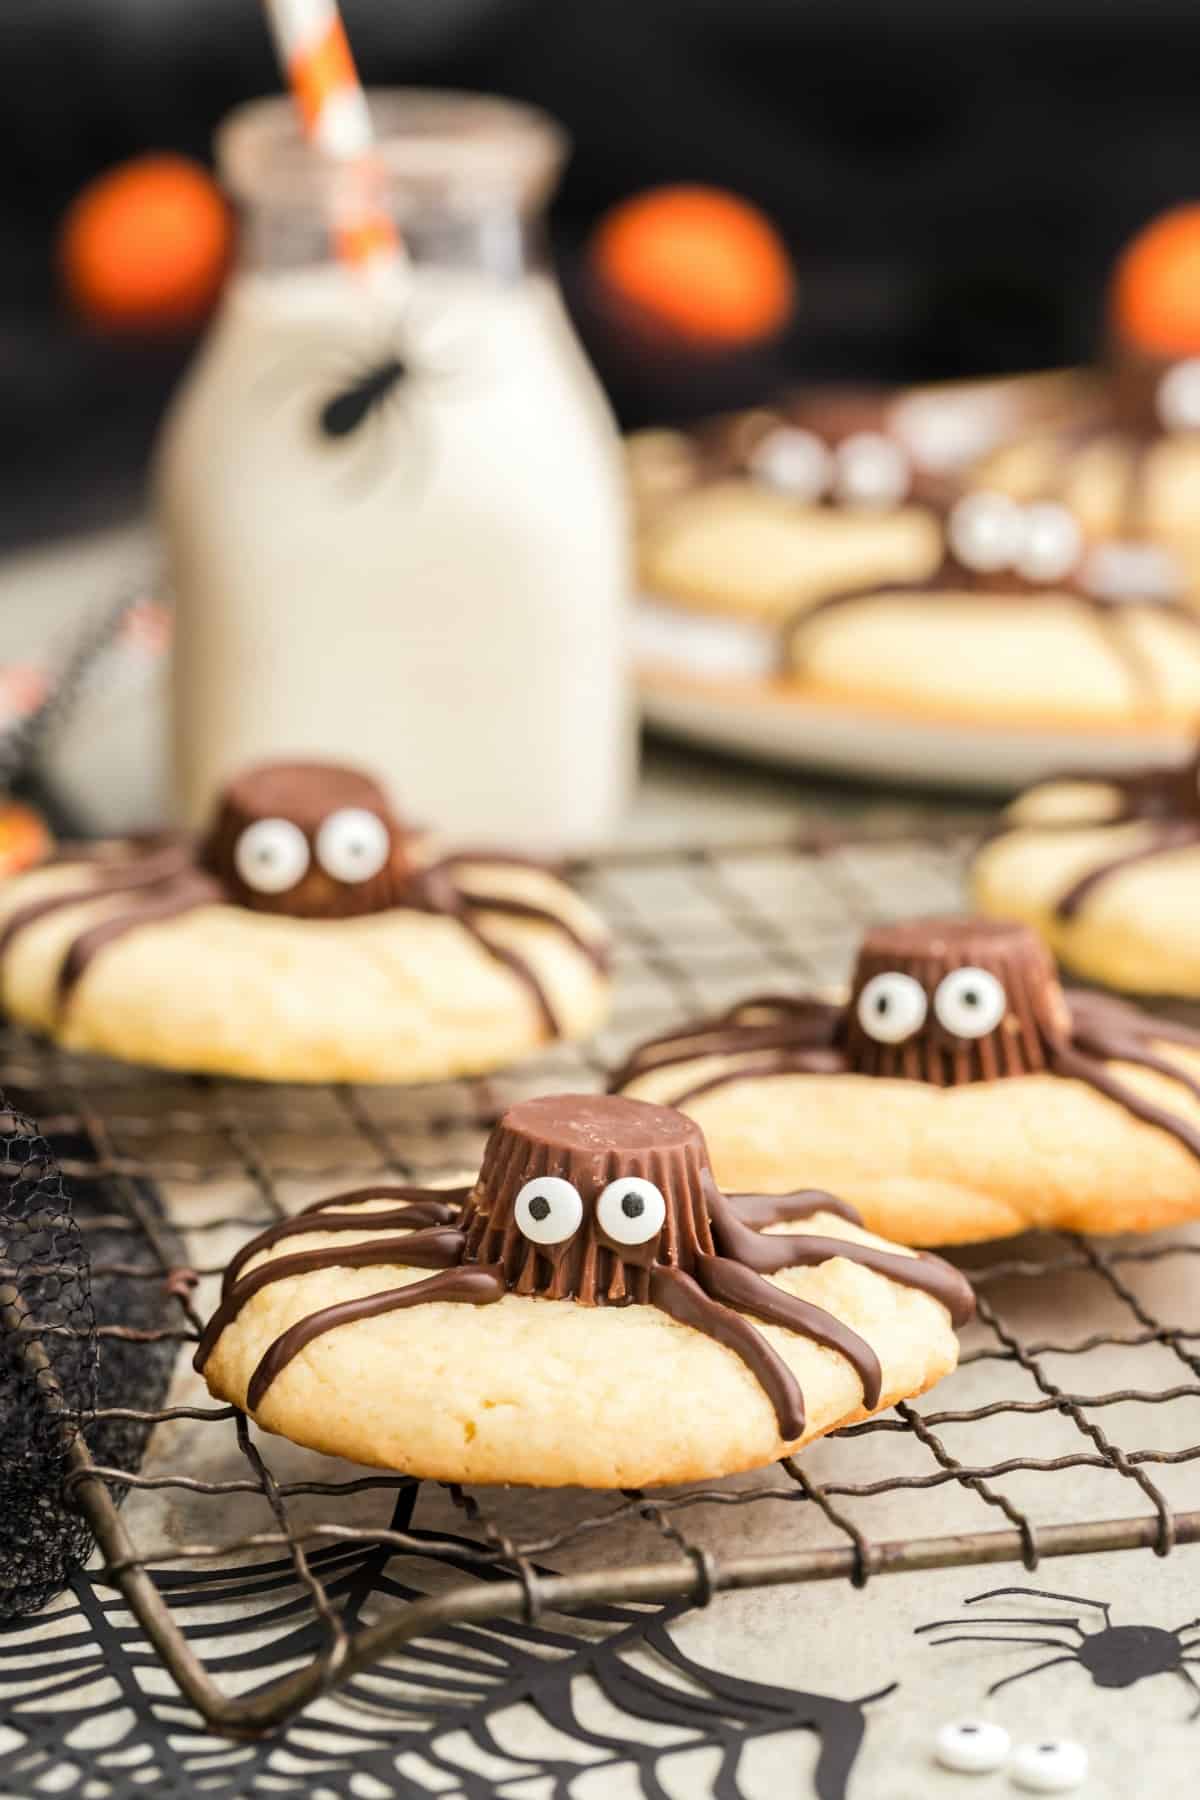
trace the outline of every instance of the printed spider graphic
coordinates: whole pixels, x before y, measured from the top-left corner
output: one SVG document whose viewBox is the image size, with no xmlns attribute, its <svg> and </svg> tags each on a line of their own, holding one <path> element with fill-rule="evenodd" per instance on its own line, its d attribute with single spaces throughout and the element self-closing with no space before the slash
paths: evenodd
<svg viewBox="0 0 1200 1800">
<path fill-rule="evenodd" d="M 989 1697 L 1011 1684 L 1057 1666 L 1075 1662 L 1086 1670 L 1098 1688 L 1129 1688 L 1140 1681 L 1164 1673 L 1178 1673 L 1197 1697 L 1188 1719 L 1200 1718 L 1200 1685 L 1189 1669 L 1200 1662 L 1200 1638 L 1200 1617 L 1172 1630 L 1144 1625 L 1112 1626 L 1110 1603 L 1081 1596 L 1023 1587 L 1002 1587 L 966 1598 L 964 1606 L 1014 1596 L 1052 1600 L 1099 1610 L 1105 1621 L 1099 1630 L 1087 1631 L 1078 1617 L 1016 1617 L 992 1616 L 932 1621 L 916 1628 L 917 1636 L 959 1625 L 1030 1626 L 1061 1631 L 1063 1636 L 1001 1636 L 969 1630 L 931 1640 L 935 1648 L 958 1643 L 1007 1643 L 1020 1646 L 1052 1647 L 1064 1653 L 997 1680 L 988 1689 Z M 1074 1642 L 1066 1633 L 1077 1634 Z"/>
<path fill-rule="evenodd" d="M 397 819 L 380 785 L 362 773 L 328 764 L 265 764 L 236 776 L 221 794 L 210 829 L 198 838 L 168 837 L 68 848 L 55 859 L 60 865 L 85 864 L 92 876 L 88 884 L 44 894 L 13 911 L 0 928 L 0 962 L 20 934 L 43 918 L 103 895 L 126 903 L 98 922 L 84 923 L 68 945 L 57 976 L 59 1003 L 65 1007 L 84 972 L 107 945 L 142 927 L 175 918 L 201 907 L 222 904 L 304 920 L 340 919 L 404 908 L 449 916 L 520 979 L 535 1000 L 549 1036 L 558 1036 L 558 1020 L 532 967 L 521 955 L 489 937 L 475 916 L 487 912 L 538 919 L 557 928 L 599 967 L 604 961 L 603 947 L 584 938 L 556 912 L 504 894 L 487 894 L 471 882 L 467 871 L 535 864 L 520 856 L 469 849 L 426 859 L 420 849 L 421 833 Z"/>
</svg>

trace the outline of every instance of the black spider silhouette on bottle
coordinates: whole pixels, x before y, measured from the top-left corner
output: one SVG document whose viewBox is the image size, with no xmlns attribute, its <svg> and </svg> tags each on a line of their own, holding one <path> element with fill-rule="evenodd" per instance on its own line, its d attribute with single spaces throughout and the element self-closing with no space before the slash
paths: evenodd
<svg viewBox="0 0 1200 1800">
<path fill-rule="evenodd" d="M 991 1643 L 1053 1647 L 1064 1653 L 1000 1679 L 989 1687 L 988 1694 L 1062 1663 L 1075 1662 L 1088 1672 L 1096 1686 L 1113 1689 L 1130 1687 L 1142 1680 L 1165 1673 L 1178 1673 L 1198 1697 L 1189 1718 L 1200 1717 L 1200 1686 L 1189 1670 L 1200 1658 L 1188 1652 L 1200 1651 L 1200 1618 L 1173 1629 L 1144 1625 L 1112 1626 L 1110 1603 L 1074 1595 L 1022 1587 L 1004 1587 L 966 1598 L 965 1605 L 1012 1596 L 1049 1599 L 1099 1609 L 1105 1621 L 1099 1630 L 1088 1632 L 1077 1617 L 979 1617 L 933 1621 L 915 1628 L 918 1635 L 959 1625 L 1030 1625 L 1077 1633 L 1078 1643 L 1068 1637 L 996 1635 L 969 1630 L 932 1640 L 935 1647 L 962 1642 Z"/>
<path fill-rule="evenodd" d="M 397 355 L 388 355 L 364 369 L 320 408 L 318 422 L 321 433 L 327 438 L 338 439 L 349 437 L 378 409 L 382 408 L 408 374 L 407 364 Z"/>
</svg>

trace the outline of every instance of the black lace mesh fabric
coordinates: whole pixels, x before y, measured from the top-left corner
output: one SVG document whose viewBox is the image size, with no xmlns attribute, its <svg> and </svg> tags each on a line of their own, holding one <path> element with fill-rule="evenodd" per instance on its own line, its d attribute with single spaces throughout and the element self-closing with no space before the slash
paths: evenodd
<svg viewBox="0 0 1200 1800">
<path fill-rule="evenodd" d="M 88 1534 L 82 1520 L 64 1499 L 62 1487 L 69 1451 L 84 1415 L 95 1406 L 98 1358 L 88 1259 L 56 1159 L 32 1122 L 0 1099 L 0 1620 L 37 1612 L 66 1582 L 71 1566 L 87 1554 Z"/>
</svg>

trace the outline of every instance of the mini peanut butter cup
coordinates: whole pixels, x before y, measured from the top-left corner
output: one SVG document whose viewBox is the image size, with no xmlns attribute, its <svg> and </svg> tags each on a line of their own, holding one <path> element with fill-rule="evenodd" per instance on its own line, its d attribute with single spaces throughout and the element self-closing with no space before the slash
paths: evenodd
<svg viewBox="0 0 1200 1800">
<path fill-rule="evenodd" d="M 1070 1017 L 1051 957 L 1035 932 L 1021 924 L 977 919 L 930 918 L 876 927 L 865 936 L 858 957 L 844 1027 L 844 1047 L 849 1067 L 859 1073 L 921 1080 L 944 1086 L 1038 1073 L 1048 1066 L 1048 1048 L 1069 1038 Z M 906 996 L 894 980 L 896 976 L 920 989 L 920 1000 L 913 994 L 912 1028 L 892 1038 L 888 1026 L 889 1003 L 903 1007 Z"/>
</svg>

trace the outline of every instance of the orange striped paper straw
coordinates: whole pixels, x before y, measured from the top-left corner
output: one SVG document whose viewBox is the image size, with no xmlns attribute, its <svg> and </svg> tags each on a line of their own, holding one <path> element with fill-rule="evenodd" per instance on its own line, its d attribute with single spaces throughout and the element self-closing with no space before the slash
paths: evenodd
<svg viewBox="0 0 1200 1800">
<path fill-rule="evenodd" d="M 360 199 L 353 201 L 334 227 L 338 256 L 360 270 L 395 265 L 402 250 L 392 219 L 369 197 L 367 176 L 374 139 L 370 116 L 336 0 L 266 0 L 266 8 L 279 59 L 294 97 L 308 139 L 333 160 L 362 166 L 364 177 Z"/>
</svg>

